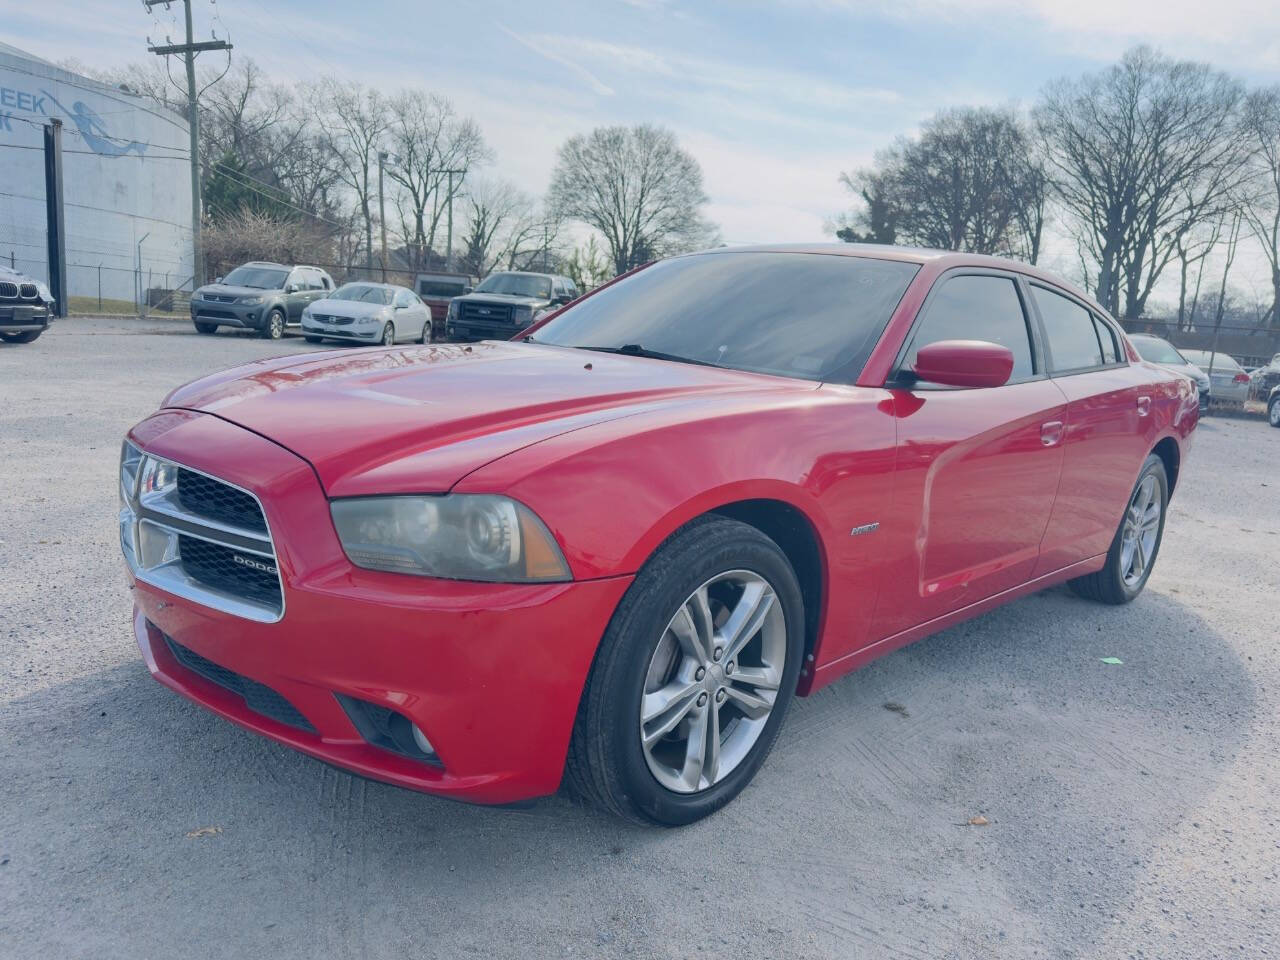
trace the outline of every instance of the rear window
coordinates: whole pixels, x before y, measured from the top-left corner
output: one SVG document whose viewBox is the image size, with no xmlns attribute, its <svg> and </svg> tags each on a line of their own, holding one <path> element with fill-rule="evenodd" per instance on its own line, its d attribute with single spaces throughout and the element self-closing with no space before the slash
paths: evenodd
<svg viewBox="0 0 1280 960">
<path fill-rule="evenodd" d="M 633 345 L 649 351 L 728 368 L 815 380 L 856 378 L 919 266 L 906 262 L 837 255 L 753 252 L 706 253 L 661 261 L 569 306 L 534 334 L 534 342 L 601 349 L 616 349 Z"/>
<path fill-rule="evenodd" d="M 1231 356 L 1224 353 L 1219 352 L 1212 355 L 1212 367 L 1214 371 L 1240 371 L 1244 369 Z M 1192 363 L 1206 371 L 1210 370 L 1211 353 L 1207 351 L 1182 351 L 1188 360 Z"/>
<path fill-rule="evenodd" d="M 462 281 L 456 282 L 435 281 L 419 280 L 417 293 L 424 297 L 454 297 L 464 295 L 467 286 Z"/>
<path fill-rule="evenodd" d="M 1045 328 L 1052 368 L 1056 373 L 1101 366 L 1103 362 L 1102 351 L 1092 313 L 1074 301 L 1040 286 L 1032 286 L 1033 295 Z"/>
</svg>

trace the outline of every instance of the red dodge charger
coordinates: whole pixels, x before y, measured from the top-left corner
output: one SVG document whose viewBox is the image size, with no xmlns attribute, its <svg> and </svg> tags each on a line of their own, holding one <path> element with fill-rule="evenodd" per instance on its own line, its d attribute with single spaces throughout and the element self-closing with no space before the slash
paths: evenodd
<svg viewBox="0 0 1280 960">
<path fill-rule="evenodd" d="M 1065 580 L 1090 600 L 1125 604 L 1143 590 L 1159 550 L 1165 515 L 1199 413 L 1192 381 L 1142 361 L 1114 321 L 1086 295 L 1041 270 L 1003 259 L 882 247 L 840 245 L 725 249 L 664 260 L 623 277 L 538 322 L 515 341 L 315 353 L 257 362 L 183 386 L 128 434 L 121 453 L 119 530 L 135 596 L 135 634 L 155 678 L 235 723 L 350 771 L 409 788 L 484 803 L 514 802 L 554 792 L 564 779 L 599 806 L 637 820 L 681 825 L 713 812 L 740 792 L 763 764 L 791 702 L 884 653 L 1019 596 Z"/>
</svg>

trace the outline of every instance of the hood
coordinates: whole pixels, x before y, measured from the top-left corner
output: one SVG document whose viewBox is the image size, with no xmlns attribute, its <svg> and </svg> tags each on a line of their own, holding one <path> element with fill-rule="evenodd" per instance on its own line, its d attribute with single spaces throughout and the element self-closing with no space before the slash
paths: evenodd
<svg viewBox="0 0 1280 960">
<path fill-rule="evenodd" d="M 49 288 L 45 283 L 27 275 L 7 267 L 0 266 L 0 279 L 18 284 L 30 283 L 35 285 L 41 299 L 47 303 L 54 304 L 54 299 Z"/>
<path fill-rule="evenodd" d="M 326 299 L 311 303 L 307 309 L 312 314 L 330 315 L 360 319 L 375 316 L 390 310 L 390 306 L 361 301 Z"/>
<path fill-rule="evenodd" d="M 695 404 L 729 394 L 772 394 L 785 397 L 816 388 L 817 384 L 700 366 L 523 343 L 487 342 L 306 355 L 260 361 L 194 382 L 171 393 L 164 405 L 211 413 L 267 437 L 311 463 L 329 496 L 445 492 L 471 471 L 523 447 L 575 429 L 652 410 L 661 405 Z"/>
<path fill-rule="evenodd" d="M 216 294 L 224 296 L 263 296 L 279 291 L 260 288 L 231 285 L 216 283 L 203 286 L 196 291 L 200 294 Z"/>
<path fill-rule="evenodd" d="M 548 298 L 534 297 L 499 293 L 473 292 L 473 293 L 454 298 L 459 301 L 500 303 L 504 304 L 537 306 L 544 305 L 550 302 Z"/>
</svg>

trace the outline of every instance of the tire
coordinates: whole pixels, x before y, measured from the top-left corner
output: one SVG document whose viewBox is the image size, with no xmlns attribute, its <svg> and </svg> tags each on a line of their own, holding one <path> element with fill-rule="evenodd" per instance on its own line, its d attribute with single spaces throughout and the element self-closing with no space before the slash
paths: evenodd
<svg viewBox="0 0 1280 960">
<path fill-rule="evenodd" d="M 1275 428 L 1280 428 L 1280 394 L 1270 399 L 1268 407 L 1268 421 L 1271 426 Z"/>
<path fill-rule="evenodd" d="M 386 347 L 393 346 L 395 342 L 395 334 L 394 325 L 389 322 L 384 325 L 380 339 L 380 345 Z"/>
<path fill-rule="evenodd" d="M 194 327 L 198 334 L 207 335 L 212 335 L 216 333 L 218 325 L 204 322 L 193 321 Z"/>
<path fill-rule="evenodd" d="M 24 344 L 33 342 L 41 336 L 44 330 L 33 330 L 29 331 L 24 331 L 8 333 L 0 333 L 0 339 L 7 343 Z"/>
<path fill-rule="evenodd" d="M 1144 589 L 1156 561 L 1161 543 L 1169 498 L 1167 474 L 1162 459 L 1151 453 L 1144 463 L 1106 558 L 1105 566 L 1097 572 L 1069 581 L 1070 588 L 1080 596 L 1093 601 L 1115 605 L 1125 604 L 1136 598 Z M 1143 535 L 1130 537 L 1136 521 Z M 1151 506 L 1158 506 L 1159 513 L 1157 518 L 1150 513 Z M 1135 570 L 1135 562 L 1143 560 L 1140 571 Z"/>
<path fill-rule="evenodd" d="M 317 344 L 321 343 L 323 338 L 319 336 L 309 335 L 304 335 L 305 342 L 312 344 Z"/>
<path fill-rule="evenodd" d="M 283 338 L 286 322 L 285 314 L 280 309 L 273 309 L 268 313 L 265 324 L 261 331 L 262 339 L 279 340 Z"/>
<path fill-rule="evenodd" d="M 432 322 L 429 319 L 423 326 L 419 341 L 422 345 L 430 344 L 433 340 Z"/>
<path fill-rule="evenodd" d="M 580 702 L 566 764 L 566 778 L 571 791 L 591 804 L 633 821 L 677 827 L 706 817 L 733 799 L 751 781 L 771 749 L 794 694 L 803 655 L 805 618 L 799 584 L 791 565 L 777 544 L 753 527 L 727 518 L 706 515 L 675 531 L 643 567 L 618 606 L 603 637 Z M 690 647 L 705 651 L 707 632 L 685 629 L 682 641 L 674 628 L 679 620 L 692 629 L 696 620 L 684 618 L 700 593 L 711 600 L 706 608 L 722 621 L 713 634 L 711 656 L 690 657 Z M 720 632 L 730 609 L 741 600 L 752 627 L 738 634 L 749 642 L 740 647 Z M 684 685 L 689 695 L 669 696 L 667 705 L 642 721 L 641 706 L 654 696 Z M 707 757 L 713 739 L 693 736 L 700 723 L 715 731 L 719 768 Z M 749 693 L 753 709 L 766 712 L 749 718 L 738 702 Z M 701 742 L 703 759 L 694 763 L 685 758 Z M 647 748 L 641 739 L 648 723 L 652 742 Z M 760 684 L 746 679 L 748 672 L 764 679 Z M 772 604 L 744 602 L 772 597 Z"/>
</svg>

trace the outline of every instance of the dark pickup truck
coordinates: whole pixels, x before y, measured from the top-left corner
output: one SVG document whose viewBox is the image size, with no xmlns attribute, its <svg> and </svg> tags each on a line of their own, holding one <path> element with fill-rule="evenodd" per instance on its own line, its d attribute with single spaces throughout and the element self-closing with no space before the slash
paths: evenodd
<svg viewBox="0 0 1280 960">
<path fill-rule="evenodd" d="M 490 274 L 471 293 L 453 299 L 449 305 L 446 325 L 448 340 L 469 341 L 488 339 L 508 339 L 529 326 L 540 313 L 564 305 L 577 298 L 578 292 L 572 280 L 560 275 L 526 272 L 507 271 Z"/>
<path fill-rule="evenodd" d="M 54 319 L 54 300 L 47 287 L 42 283 L 11 269 L 0 267 L 0 340 L 11 343 L 29 343 L 37 339 Z"/>
</svg>

